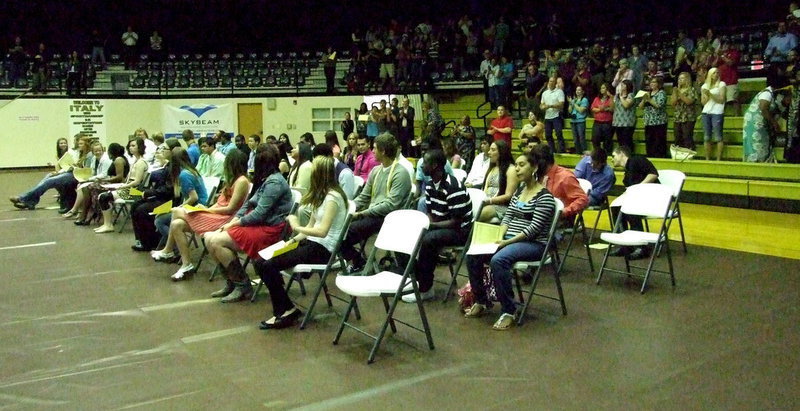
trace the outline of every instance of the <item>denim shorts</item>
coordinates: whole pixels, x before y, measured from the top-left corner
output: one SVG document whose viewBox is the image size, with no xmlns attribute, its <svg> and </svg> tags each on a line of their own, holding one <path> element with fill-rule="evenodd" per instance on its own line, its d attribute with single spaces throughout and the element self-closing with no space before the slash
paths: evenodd
<svg viewBox="0 0 800 411">
<path fill-rule="evenodd" d="M 704 133 L 704 142 L 708 142 L 712 140 L 715 142 L 722 142 L 723 114 L 711 114 L 703 113 L 701 117 Z"/>
</svg>

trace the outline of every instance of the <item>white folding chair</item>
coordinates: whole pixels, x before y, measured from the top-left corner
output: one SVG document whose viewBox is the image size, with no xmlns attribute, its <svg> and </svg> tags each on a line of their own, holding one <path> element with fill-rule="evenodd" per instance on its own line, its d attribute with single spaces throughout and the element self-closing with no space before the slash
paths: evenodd
<svg viewBox="0 0 800 411">
<path fill-rule="evenodd" d="M 282 274 L 289 277 L 286 287 L 287 293 L 295 281 L 301 285 L 301 289 L 304 289 L 303 280 L 311 278 L 315 273 L 319 275 L 320 282 L 315 292 L 309 305 L 303 320 L 300 325 L 300 329 L 304 329 L 308 321 L 312 318 L 314 309 L 320 295 L 324 291 L 326 300 L 329 308 L 333 308 L 331 297 L 346 303 L 350 301 L 329 292 L 326 281 L 330 273 L 335 270 L 336 266 L 340 267 L 345 267 L 344 260 L 340 253 L 341 244 L 346 235 L 348 229 L 353 216 L 356 211 L 356 206 L 353 201 L 349 201 L 347 215 L 343 228 L 337 239 L 331 256 L 326 264 L 299 264 L 288 270 Z M 356 319 L 361 318 L 358 306 L 354 307 Z"/>
<path fill-rule="evenodd" d="M 449 268 L 451 276 L 451 280 L 444 298 L 442 302 L 446 302 L 457 287 L 457 278 L 460 274 L 459 273 L 466 255 L 466 252 L 471 241 L 475 222 L 479 216 L 486 196 L 486 194 L 483 190 L 475 188 L 468 188 L 467 193 L 471 201 L 473 217 L 473 226 L 471 229 L 466 242 L 464 246 L 460 246 L 448 247 L 443 250 L 454 252 L 459 252 L 459 258 L 455 270 L 451 262 Z"/>
<path fill-rule="evenodd" d="M 375 241 L 374 247 L 370 254 L 366 267 L 374 267 L 377 250 L 407 254 L 409 258 L 402 274 L 388 271 L 363 276 L 337 275 L 336 286 L 343 292 L 352 297 L 333 342 L 337 345 L 345 327 L 351 328 L 375 340 L 368 358 L 368 364 L 372 362 L 389 326 L 396 333 L 396 321 L 425 334 L 430 350 L 435 348 L 413 268 L 420 246 L 420 241 L 429 226 L 428 216 L 418 211 L 412 210 L 397 210 L 387 215 Z M 378 335 L 374 336 L 356 327 L 348 322 L 352 310 L 355 306 L 358 297 L 378 297 L 382 299 L 386 315 Z M 395 318 L 394 314 L 396 307 L 403 295 L 415 294 L 418 311 L 422 324 L 422 328 Z M 391 304 L 387 298 L 392 297 Z"/>
<path fill-rule="evenodd" d="M 675 280 L 673 264 L 667 235 L 671 221 L 669 217 L 672 210 L 671 206 L 674 192 L 671 187 L 660 184 L 639 184 L 627 187 L 613 233 L 601 233 L 600 239 L 610 245 L 636 247 L 654 245 L 647 267 L 633 267 L 645 270 L 643 283 L 640 292 L 644 294 L 650 275 L 653 271 L 670 274 L 672 286 L 675 287 Z M 627 230 L 617 234 L 625 215 L 644 218 L 661 219 L 662 223 L 659 233 L 652 233 L 645 231 Z M 626 254 L 624 258 L 626 267 L 626 271 L 617 270 L 605 267 L 612 249 L 609 245 L 606 251 L 596 281 L 598 285 L 604 272 L 609 271 L 632 276 L 630 262 Z M 669 271 L 653 270 L 655 259 L 660 252 L 662 248 L 666 248 Z"/>
<path fill-rule="evenodd" d="M 563 315 L 568 315 L 560 279 L 560 268 L 557 245 L 554 239 L 555 232 L 562 212 L 564 208 L 563 202 L 555 197 L 556 209 L 549 230 L 547 243 L 541 257 L 538 261 L 519 261 L 515 262 L 512 269 L 519 299 L 523 305 L 517 315 L 516 321 L 518 325 L 521 325 L 526 314 L 533 296 L 537 296 L 560 302 Z M 552 267 L 558 297 L 537 293 L 536 289 L 540 278 L 542 267 L 548 265 Z M 528 299 L 524 298 L 520 277 L 517 272 L 529 272 L 534 270 L 532 281 L 527 291 Z"/>
<path fill-rule="evenodd" d="M 575 218 L 573 222 L 573 226 L 570 230 L 569 240 L 564 255 L 561 259 L 558 271 L 561 272 L 568 257 L 577 232 L 580 231 L 581 235 L 582 235 L 583 245 L 587 255 L 585 259 L 588 260 L 590 267 L 590 272 L 594 271 L 593 259 L 592 258 L 589 246 L 590 244 L 589 239 L 586 234 L 586 229 L 582 210 Z M 587 180 L 578 178 L 578 182 L 583 190 L 588 196 L 592 188 L 591 182 Z M 574 255 L 571 257 L 583 259 L 584 257 Z"/>
<path fill-rule="evenodd" d="M 207 196 L 207 200 L 205 205 L 209 207 L 214 204 L 216 200 L 216 196 L 220 188 L 221 182 L 221 178 L 212 176 L 210 177 L 203 177 L 204 187 L 205 185 Z"/>
<path fill-rule="evenodd" d="M 453 176 L 457 178 L 458 180 L 459 181 L 463 183 L 466 179 L 468 175 L 466 170 L 454 168 L 452 171 Z"/>
<path fill-rule="evenodd" d="M 670 187 L 673 191 L 673 204 L 668 217 L 670 220 L 677 219 L 679 224 L 682 245 L 684 253 L 686 253 L 687 249 L 680 210 L 680 196 L 686 177 L 683 172 L 676 170 L 658 170 L 659 182 L 663 185 Z M 646 225 L 647 228 L 649 232 L 649 225 Z"/>
</svg>

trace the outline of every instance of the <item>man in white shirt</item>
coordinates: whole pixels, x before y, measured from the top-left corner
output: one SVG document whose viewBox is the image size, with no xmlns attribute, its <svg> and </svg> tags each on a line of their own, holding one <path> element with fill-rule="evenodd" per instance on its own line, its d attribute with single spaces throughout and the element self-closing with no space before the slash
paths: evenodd
<svg viewBox="0 0 800 411">
<path fill-rule="evenodd" d="M 133 69 L 136 62 L 136 55 L 138 39 L 138 34 L 132 30 L 132 26 L 128 26 L 127 31 L 122 34 L 121 38 L 124 48 L 124 53 L 125 69 L 128 70 Z"/>
<path fill-rule="evenodd" d="M 484 179 L 490 165 L 490 160 L 488 156 L 489 148 L 494 137 L 490 135 L 485 135 L 480 145 L 480 153 L 475 158 L 464 185 L 468 188 L 482 188 L 484 183 Z"/>
<path fill-rule="evenodd" d="M 215 149 L 214 139 L 212 137 L 200 138 L 200 149 L 202 153 L 198 161 L 197 170 L 202 177 L 216 177 L 223 178 L 225 156 Z"/>
<path fill-rule="evenodd" d="M 560 153 L 565 152 L 565 143 L 563 137 L 563 119 L 560 114 L 561 110 L 563 109 L 565 98 L 563 90 L 556 87 L 556 77 L 554 76 L 549 78 L 547 85 L 547 89 L 542 93 L 541 103 L 540 108 L 545 111 L 545 133 L 548 144 L 553 148 L 555 152 Z M 558 148 L 556 149 L 553 139 L 553 133 L 554 129 L 558 142 Z"/>
</svg>

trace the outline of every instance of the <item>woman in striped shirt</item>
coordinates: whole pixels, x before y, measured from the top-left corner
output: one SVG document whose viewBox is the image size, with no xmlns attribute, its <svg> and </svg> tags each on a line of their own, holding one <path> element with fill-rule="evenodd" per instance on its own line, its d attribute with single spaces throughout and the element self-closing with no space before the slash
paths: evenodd
<svg viewBox="0 0 800 411">
<path fill-rule="evenodd" d="M 466 256 L 471 286 L 476 302 L 465 311 L 465 317 L 470 318 L 480 316 L 486 309 L 489 302 L 483 282 L 484 266 L 487 262 L 491 270 L 491 276 L 495 286 L 497 299 L 501 303 L 502 314 L 492 327 L 496 330 L 506 330 L 513 324 L 516 305 L 513 296 L 511 272 L 514 263 L 518 261 L 534 261 L 540 259 L 545 248 L 556 207 L 554 198 L 542 181 L 546 174 L 547 165 L 545 160 L 537 155 L 535 151 L 526 155 L 522 155 L 516 160 L 515 167 L 516 175 L 521 183 L 511 199 L 506 213 L 501 223 L 505 233 L 494 255 L 476 255 Z"/>
</svg>

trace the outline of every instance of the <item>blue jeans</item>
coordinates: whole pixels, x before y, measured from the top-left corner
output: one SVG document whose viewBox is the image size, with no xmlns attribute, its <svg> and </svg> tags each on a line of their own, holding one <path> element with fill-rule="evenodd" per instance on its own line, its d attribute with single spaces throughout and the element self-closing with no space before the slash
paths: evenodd
<svg viewBox="0 0 800 411">
<path fill-rule="evenodd" d="M 586 132 L 586 125 L 585 121 L 577 122 L 573 120 L 571 123 L 576 154 L 582 154 L 585 149 L 586 151 L 586 140 L 585 136 Z"/>
<path fill-rule="evenodd" d="M 543 243 L 525 242 L 516 242 L 501 249 L 493 255 L 467 255 L 467 266 L 472 290 L 478 303 L 487 304 L 488 300 L 483 283 L 484 266 L 488 261 L 492 274 L 492 279 L 496 289 L 497 298 L 501 305 L 502 313 L 514 314 L 516 310 L 511 273 L 514 263 L 518 261 L 538 261 L 541 257 L 545 247 Z"/>
<path fill-rule="evenodd" d="M 704 132 L 704 142 L 708 142 L 712 140 L 716 142 L 722 142 L 723 114 L 711 114 L 703 113 L 701 116 Z"/>
<path fill-rule="evenodd" d="M 21 201 L 29 205 L 35 206 L 40 201 L 40 197 L 47 191 L 50 189 L 56 189 L 59 193 L 63 195 L 64 191 L 68 190 L 70 187 L 77 186 L 77 181 L 71 172 L 66 172 L 46 177 L 39 182 L 33 189 L 19 196 Z"/>
<path fill-rule="evenodd" d="M 562 131 L 563 129 L 563 120 L 560 116 L 555 118 L 545 120 L 545 133 L 546 139 L 548 143 L 555 153 L 560 153 L 565 151 L 565 144 Z M 558 142 L 558 148 L 556 148 L 553 139 L 553 133 L 554 129 Z"/>
<path fill-rule="evenodd" d="M 172 213 L 167 213 L 155 217 L 155 224 L 156 230 L 161 236 L 159 243 L 159 247 L 163 246 L 167 239 L 169 232 L 171 221 Z M 183 233 L 179 233 L 176 235 L 183 235 Z M 170 250 L 164 250 L 168 252 L 172 250 Z"/>
</svg>

